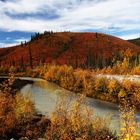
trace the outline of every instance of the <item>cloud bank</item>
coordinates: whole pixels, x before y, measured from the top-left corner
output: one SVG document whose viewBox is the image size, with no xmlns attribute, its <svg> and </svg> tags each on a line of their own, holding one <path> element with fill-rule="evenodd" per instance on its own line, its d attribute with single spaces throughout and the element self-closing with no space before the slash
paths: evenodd
<svg viewBox="0 0 140 140">
<path fill-rule="evenodd" d="M 43 32 L 44 30 L 63 31 L 94 31 L 101 32 L 114 35 L 126 39 L 136 37 L 140 37 L 140 0 L 7 0 L 3 1 L 0 1 L 0 31 L 9 32 L 17 31 L 22 32 Z"/>
</svg>

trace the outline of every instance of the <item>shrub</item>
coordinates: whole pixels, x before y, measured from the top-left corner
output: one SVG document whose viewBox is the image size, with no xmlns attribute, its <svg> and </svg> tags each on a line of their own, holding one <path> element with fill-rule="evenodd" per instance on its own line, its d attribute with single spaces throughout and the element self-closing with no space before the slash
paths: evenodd
<svg viewBox="0 0 140 140">
<path fill-rule="evenodd" d="M 5 136 L 6 140 L 12 134 L 14 129 L 22 126 L 19 126 L 19 123 L 24 120 L 25 125 L 26 123 L 26 118 L 30 116 L 31 118 L 31 114 L 33 114 L 35 113 L 35 109 L 33 104 L 32 103 L 29 99 L 30 98 L 25 97 L 19 93 L 17 94 L 15 90 L 11 89 L 13 88 L 11 87 L 14 81 L 14 77 L 12 75 L 9 79 L 2 84 L 0 86 L 0 121 L 0 136 L 3 140 Z"/>
<path fill-rule="evenodd" d="M 0 112 L 0 137 L 4 136 L 8 133 L 11 132 L 15 125 L 16 120 L 14 112 L 14 99 L 11 95 L 7 95 L 1 92 L 0 95 L 0 109 L 1 107 Z"/>
<path fill-rule="evenodd" d="M 72 90 L 73 90 L 74 84 L 75 84 L 75 80 L 73 68 L 65 65 L 63 66 L 61 66 L 58 71 L 57 74 L 58 76 L 59 74 L 60 80 L 60 86 L 61 86 L 67 89 Z"/>
<path fill-rule="evenodd" d="M 29 116 L 33 116 L 33 115 L 35 112 L 35 108 L 33 102 L 32 103 L 29 97 L 30 96 L 25 95 L 27 96 L 23 96 L 21 93 L 17 93 L 15 97 L 14 110 L 16 119 L 20 119 L 24 116 L 28 115 Z"/>
<path fill-rule="evenodd" d="M 79 92 L 81 92 L 83 90 L 84 86 L 83 81 L 85 73 L 83 70 L 79 69 L 77 69 L 76 71 L 75 69 L 74 76 L 75 78 L 74 91 Z"/>
<path fill-rule="evenodd" d="M 60 77 L 62 75 L 57 74 L 58 70 L 59 70 L 59 66 L 52 65 L 48 65 L 47 68 L 47 72 L 45 74 L 44 78 L 49 81 L 56 82 L 54 83 L 59 83 Z"/>
<path fill-rule="evenodd" d="M 98 117 L 93 119 L 91 118 L 93 117 L 92 114 L 93 114 L 90 108 L 86 106 L 82 106 L 82 102 L 84 101 L 84 96 L 81 96 L 81 97 L 77 99 L 74 102 L 73 101 L 71 107 L 70 105 L 66 99 L 65 99 L 58 104 L 57 107 L 56 111 L 52 114 L 51 121 L 52 122 L 50 127 L 46 129 L 46 138 L 49 139 L 53 139 L 60 140 L 58 139 L 65 140 L 82 139 L 87 140 L 91 139 L 92 140 L 101 140 L 105 139 L 108 140 L 113 139 L 111 140 L 116 139 L 116 137 L 114 133 L 108 128 L 109 124 L 109 121 L 107 124 L 107 119 L 103 119 Z"/>
<path fill-rule="evenodd" d="M 137 129 L 137 125 L 135 119 L 135 106 L 131 103 L 132 102 L 128 99 L 123 98 L 126 96 L 122 97 L 121 96 L 120 103 L 120 119 L 121 125 L 119 139 L 123 140 L 127 139 L 125 140 L 136 140 L 140 138 L 138 138 Z"/>
<path fill-rule="evenodd" d="M 107 78 L 97 77 L 96 77 L 94 85 L 95 89 L 98 95 L 99 94 L 106 93 L 107 92 L 107 88 L 108 80 Z"/>
<path fill-rule="evenodd" d="M 133 68 L 131 72 L 131 74 L 140 75 L 140 63 L 139 65 Z"/>
<path fill-rule="evenodd" d="M 113 79 L 111 80 L 109 80 L 108 85 L 108 92 L 112 97 L 113 98 L 117 100 L 118 98 L 118 93 L 119 93 L 121 89 L 121 85 L 117 80 Z"/>
</svg>

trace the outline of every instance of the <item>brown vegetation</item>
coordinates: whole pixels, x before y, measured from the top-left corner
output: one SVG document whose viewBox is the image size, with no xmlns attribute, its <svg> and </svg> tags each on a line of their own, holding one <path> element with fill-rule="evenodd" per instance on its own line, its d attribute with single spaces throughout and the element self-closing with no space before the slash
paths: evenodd
<svg viewBox="0 0 140 140">
<path fill-rule="evenodd" d="M 22 137 L 26 137 L 29 139 L 37 139 L 40 137 L 42 137 L 49 140 L 55 140 L 53 139 L 60 140 L 71 140 L 75 139 L 94 140 L 100 140 L 104 139 L 109 140 L 111 139 L 114 140 L 117 138 L 115 134 L 112 130 L 109 129 L 109 119 L 105 118 L 95 118 L 93 119 L 91 115 L 92 113 L 90 109 L 88 108 L 84 108 L 81 106 L 82 100 L 83 102 L 84 97 L 82 96 L 75 101 L 72 106 L 71 111 L 67 110 L 68 108 L 66 102 L 66 100 L 62 100 L 57 106 L 59 108 L 56 108 L 55 112 L 52 114 L 51 121 L 41 115 L 36 115 L 35 108 L 33 104 L 30 100 L 29 97 L 24 96 L 12 89 L 11 86 L 14 81 L 14 77 L 11 77 L 9 80 L 4 82 L 0 87 L 0 108 L 1 106 L 0 115 L 0 138 L 3 140 L 8 140 L 12 138 L 19 139 Z"/>
<path fill-rule="evenodd" d="M 84 98 L 84 96 L 81 96 L 81 97 L 74 101 L 75 102 L 71 105 L 73 106 L 71 108 L 68 103 L 65 99 L 58 103 L 57 107 L 55 111 L 52 115 L 51 120 L 52 123 L 51 123 L 50 127 L 47 128 L 46 133 L 46 138 L 49 140 L 55 140 L 53 139 L 60 140 L 77 140 L 75 139 L 84 140 L 112 140 L 110 139 L 114 140 L 118 138 L 117 137 L 113 131 L 109 129 L 110 122 L 109 124 L 110 117 L 106 118 L 94 117 L 94 119 L 93 120 L 91 108 L 87 107 L 84 107 L 81 105 Z"/>
<path fill-rule="evenodd" d="M 70 65 L 74 67 L 101 67 L 101 68 L 107 65 L 108 66 L 111 62 L 111 60 L 115 54 L 116 53 L 121 50 L 125 50 L 128 48 L 132 50 L 135 53 L 140 51 L 139 47 L 127 41 L 109 35 L 98 33 L 84 33 L 62 32 L 56 33 L 50 32 L 46 32 L 43 34 L 37 34 L 31 38 L 31 41 L 23 43 L 20 45 L 13 47 L 6 48 L 0 49 L 0 64 L 3 66 L 15 66 L 20 68 L 28 67 L 37 66 L 41 65 L 45 63 L 49 63 L 54 62 L 58 64 L 65 64 Z"/>
<path fill-rule="evenodd" d="M 72 67 L 64 65 L 64 66 L 49 65 L 45 74 L 44 77 L 47 80 L 56 83 L 62 87 L 71 91 L 78 93 L 86 94 L 86 96 L 87 96 L 100 99 L 106 101 L 117 103 L 119 102 L 119 96 L 121 96 L 120 91 L 125 91 L 125 92 L 128 98 L 132 94 L 137 97 L 136 102 L 135 102 L 137 106 L 140 105 L 139 92 L 140 88 L 139 83 L 134 83 L 128 80 L 124 80 L 123 82 L 120 82 L 114 79 L 112 80 L 106 78 L 98 77 L 99 76 L 95 75 L 95 72 L 91 70 L 73 69 Z"/>
<path fill-rule="evenodd" d="M 12 138 L 18 139 L 21 137 L 27 137 L 31 139 L 36 138 L 37 138 L 42 135 L 42 131 L 47 127 L 50 122 L 49 120 L 42 117 L 36 116 L 36 113 L 34 105 L 30 100 L 29 97 L 26 97 L 21 94 L 16 92 L 16 90 L 13 90 L 12 87 L 11 87 L 14 81 L 14 77 L 11 77 L 11 78 L 7 80 L 2 84 L 0 86 L 0 129 L 0 139 L 3 140 L 8 140 Z"/>
</svg>

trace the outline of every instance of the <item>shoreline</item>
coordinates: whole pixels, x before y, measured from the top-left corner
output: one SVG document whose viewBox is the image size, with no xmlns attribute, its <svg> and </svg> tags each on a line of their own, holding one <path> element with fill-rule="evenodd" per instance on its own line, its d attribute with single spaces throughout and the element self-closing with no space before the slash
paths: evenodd
<svg viewBox="0 0 140 140">
<path fill-rule="evenodd" d="M 45 81 L 55 84 L 60 87 L 68 91 L 72 92 L 76 94 L 83 94 L 84 91 L 80 92 L 76 92 L 73 90 L 69 90 L 71 89 L 63 87 L 58 83 L 54 82 L 50 80 L 50 81 L 40 77 L 39 78 L 35 77 L 36 78 L 32 77 L 15 77 L 15 81 L 12 87 L 15 89 L 19 90 L 23 87 L 28 84 L 33 84 L 35 80 L 36 81 Z M 101 78 L 106 78 L 112 80 L 114 79 L 120 81 L 118 82 L 122 82 L 122 80 L 130 80 L 130 81 L 135 83 L 137 78 L 140 78 L 140 76 L 138 75 L 134 75 L 133 77 L 129 75 L 104 75 L 100 74 L 99 77 L 97 74 L 97 79 L 98 77 Z M 85 96 L 92 99 L 100 100 L 98 101 L 104 101 L 104 102 L 113 104 L 119 106 L 119 102 L 112 102 L 107 100 L 103 100 L 99 97 L 95 97 L 88 95 Z M 6 76 L 0 76 L 0 84 L 5 78 L 5 80 L 9 78 Z M 140 107 L 139 107 L 136 109 L 140 111 Z M 121 79 L 118 78 L 121 76 Z M 111 77 L 112 76 L 114 77 Z"/>
</svg>

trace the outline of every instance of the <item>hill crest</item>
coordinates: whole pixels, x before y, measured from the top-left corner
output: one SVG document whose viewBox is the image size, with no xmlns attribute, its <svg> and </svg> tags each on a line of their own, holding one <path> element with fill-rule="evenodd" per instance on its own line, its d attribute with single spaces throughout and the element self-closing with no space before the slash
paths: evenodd
<svg viewBox="0 0 140 140">
<path fill-rule="evenodd" d="M 126 50 L 127 48 L 131 49 L 134 53 L 140 51 L 140 47 L 125 40 L 109 35 L 100 33 L 86 32 L 85 33 L 79 32 L 55 32 L 57 33 L 49 32 L 44 32 L 44 34 L 40 34 L 38 33 L 33 36 L 31 36 L 31 41 L 23 43 L 20 45 L 12 47 L 0 49 L 0 59 L 1 65 L 7 65 L 7 66 L 11 65 L 20 66 L 22 65 L 27 66 L 31 65 L 36 66 L 45 63 L 49 63 L 54 62 L 60 64 L 66 64 L 74 66 L 83 66 L 90 65 L 89 61 L 92 61 L 90 63 L 95 63 L 94 65 L 99 65 L 95 62 L 98 61 L 102 61 L 99 59 L 103 59 L 103 62 L 97 62 L 103 64 L 101 65 L 106 65 L 102 63 L 109 63 L 109 60 L 107 60 L 112 58 L 115 52 L 122 50 Z"/>
</svg>

